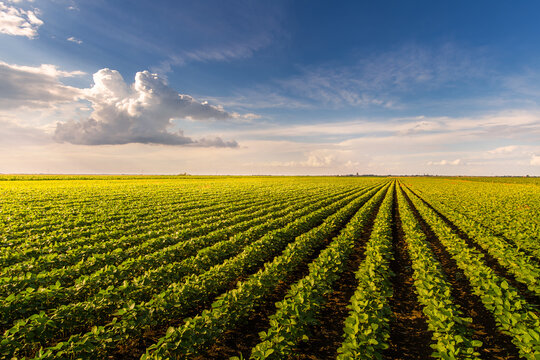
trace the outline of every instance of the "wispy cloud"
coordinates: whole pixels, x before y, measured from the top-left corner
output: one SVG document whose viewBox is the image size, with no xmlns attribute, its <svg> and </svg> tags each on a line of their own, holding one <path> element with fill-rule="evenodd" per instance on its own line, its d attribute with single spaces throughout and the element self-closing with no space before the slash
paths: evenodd
<svg viewBox="0 0 540 360">
<path fill-rule="evenodd" d="M 39 18 L 39 10 L 36 9 L 32 10 L 26 10 L 13 6 L 8 5 L 4 2 L 0 2 L 0 33 L 16 36 L 24 36 L 30 39 L 32 39 L 38 36 L 38 29 L 44 22 Z"/>
<path fill-rule="evenodd" d="M 451 43 L 447 43 L 437 47 L 429 47 L 417 45 L 407 45 L 390 51 L 361 56 L 351 56 L 346 63 L 334 62 L 300 67 L 297 74 L 286 78 L 276 79 L 272 83 L 238 91 L 236 98 L 227 100 L 240 106 L 254 108 L 256 103 L 261 108 L 324 108 L 335 109 L 347 107 L 370 107 L 396 109 L 402 109 L 406 103 L 403 98 L 416 94 L 428 97 L 430 91 L 451 87 L 458 82 L 469 82 L 480 79 L 485 79 L 490 72 L 483 50 L 474 50 L 461 48 Z"/>
<path fill-rule="evenodd" d="M 65 40 L 72 42 L 79 44 L 79 45 L 83 43 L 83 41 L 72 36 L 70 37 L 69 37 Z"/>
<path fill-rule="evenodd" d="M 414 45 L 404 46 L 393 51 L 362 57 L 354 65 L 344 66 L 338 66 L 334 64 L 304 69 L 301 74 L 295 77 L 279 81 L 280 85 L 293 94 L 326 104 L 341 106 L 342 105 L 363 106 L 372 105 L 392 107 L 402 93 L 420 89 L 424 90 L 436 88 L 458 81 L 483 76 L 486 71 L 483 65 L 482 58 L 472 52 L 461 49 L 451 44 L 446 44 L 437 48 L 431 48 Z"/>
<path fill-rule="evenodd" d="M 261 86 L 251 89 L 243 89 L 236 91 L 236 93 L 230 96 L 215 97 L 211 98 L 213 100 L 228 106 L 233 107 L 256 110 L 269 109 L 315 109 L 315 106 L 301 99 L 294 98 L 284 93 L 278 89 L 273 89 L 268 86 Z"/>
<path fill-rule="evenodd" d="M 237 135 L 245 137 L 251 137 L 275 139 L 292 138 L 305 138 L 308 142 L 317 139 L 321 141 L 339 141 L 350 138 L 366 138 L 390 136 L 405 138 L 421 138 L 425 136 L 444 136 L 453 141 L 457 141 L 475 138 L 512 138 L 512 137 L 540 135 L 540 113 L 532 111 L 514 110 L 507 110 L 494 113 L 468 117 L 433 117 L 423 116 L 399 118 L 371 119 L 362 119 L 347 121 L 332 121 L 307 124 L 286 124 L 276 123 L 258 124 L 257 128 L 249 128 L 238 130 Z"/>
<path fill-rule="evenodd" d="M 152 71 L 162 74 L 170 72 L 173 66 L 181 66 L 191 62 L 229 61 L 233 60 L 249 58 L 253 56 L 255 52 L 269 45 L 273 39 L 269 34 L 264 34 L 249 40 L 251 41 L 231 43 L 227 45 L 222 45 L 191 50 L 172 55 L 167 59 L 163 61 L 156 66 L 151 67 Z"/>
<path fill-rule="evenodd" d="M 271 2 L 253 2 L 242 0 L 235 0 L 225 3 L 217 2 L 210 8 L 206 5 L 197 2 L 183 6 L 186 10 L 175 13 L 175 20 L 181 24 L 179 28 L 189 33 L 184 36 L 188 38 L 195 38 L 199 40 L 180 47 L 170 46 L 166 49 L 166 56 L 161 62 L 149 68 L 153 71 L 162 74 L 170 72 L 171 68 L 201 62 L 226 62 L 251 58 L 262 50 L 279 43 L 280 39 L 287 37 L 283 29 L 283 23 L 286 17 L 285 10 L 288 6 Z"/>
<path fill-rule="evenodd" d="M 522 145 L 531 141 L 526 138 L 540 135 L 540 113 L 509 110 L 475 117 L 429 117 L 425 116 L 376 120 L 362 120 L 301 125 L 297 124 L 259 124 L 258 129 L 253 128 L 235 131 L 235 135 L 244 144 L 263 143 L 274 144 L 275 149 L 264 156 L 274 158 L 248 163 L 257 169 L 266 169 L 271 173 L 299 173 L 379 173 L 412 174 L 432 173 L 439 174 L 508 174 L 533 173 L 529 167 L 539 161 L 535 156 L 540 153 L 540 146 Z M 510 143 L 501 147 L 495 144 Z M 512 145 L 511 140 L 516 143 L 521 145 Z"/>
<path fill-rule="evenodd" d="M 537 105 L 540 103 L 537 98 L 540 98 L 540 72 L 530 69 L 525 69 L 522 73 L 514 74 L 508 74 L 505 76 L 501 77 L 501 81 L 507 91 L 511 97 L 516 97 L 516 94 L 522 100 L 532 100 Z"/>
</svg>

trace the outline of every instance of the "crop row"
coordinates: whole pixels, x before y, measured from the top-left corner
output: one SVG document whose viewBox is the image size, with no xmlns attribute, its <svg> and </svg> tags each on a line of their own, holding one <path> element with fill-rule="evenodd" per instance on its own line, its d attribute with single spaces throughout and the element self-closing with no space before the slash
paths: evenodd
<svg viewBox="0 0 540 360">
<path fill-rule="evenodd" d="M 94 199 L 88 206 L 84 200 L 88 195 L 80 195 L 80 202 L 70 205 L 78 219 L 70 219 L 69 207 L 65 212 L 58 213 L 49 208 L 62 203 L 62 198 L 58 197 L 46 202 L 51 205 L 41 212 L 29 199 L 22 197 L 21 201 L 27 206 L 22 211 L 5 218 L 10 220 L 3 226 L 5 243 L 11 248 L 0 248 L 0 261 L 3 267 L 28 258 L 57 252 L 61 253 L 76 247 L 90 244 L 103 247 L 102 241 L 130 236 L 140 232 L 164 234 L 173 232 L 175 224 L 194 220 L 193 216 L 226 209 L 232 204 L 236 206 L 242 203 L 248 204 L 261 200 L 279 198 L 281 193 L 300 193 L 298 187 L 262 187 L 254 190 L 252 186 L 245 188 L 219 188 L 210 193 L 190 191 L 179 191 L 175 188 L 161 187 L 157 190 L 151 189 L 150 194 L 143 193 L 142 188 L 125 189 L 126 193 L 123 197 L 115 199 L 114 193 L 103 193 L 103 199 Z M 12 228 L 25 223 L 24 218 L 25 214 L 33 214 L 46 224 L 36 230 L 36 235 L 23 230 L 17 240 L 14 236 Z M 336 185 L 330 185 L 302 189 L 302 193 L 319 193 L 325 190 L 331 192 Z M 1 216 L 13 208 L 8 206 Z M 57 221 L 57 226 L 51 225 Z M 105 198 L 105 194 L 112 198 Z"/>
<path fill-rule="evenodd" d="M 282 254 L 269 263 L 261 270 L 244 281 L 238 284 L 236 289 L 230 291 L 217 298 L 212 305 L 210 310 L 205 310 L 200 315 L 186 319 L 182 326 L 170 329 L 156 344 L 148 348 L 147 352 L 141 359 L 188 358 L 197 353 L 200 348 L 214 339 L 226 330 L 235 326 L 241 321 L 246 320 L 253 311 L 257 304 L 262 303 L 274 290 L 280 281 L 288 277 L 319 248 L 323 245 L 326 239 L 341 228 L 367 200 L 371 198 L 375 192 L 381 190 L 377 189 L 363 196 L 358 198 L 331 216 L 321 225 L 313 228 L 306 233 L 296 238 L 294 242 L 290 243 Z"/>
<path fill-rule="evenodd" d="M 48 248 L 37 244 L 32 248 L 6 256 L 5 263 L 13 262 L 16 257 L 18 261 L 13 265 L 3 269 L 2 274 L 6 277 L 29 272 L 38 273 L 52 270 L 58 267 L 70 266 L 85 259 L 90 255 L 107 253 L 114 249 L 125 250 L 142 241 L 146 241 L 157 238 L 158 242 L 174 233 L 179 237 L 189 236 L 196 231 L 204 231 L 200 228 L 212 226 L 217 227 L 223 219 L 225 214 L 236 211 L 242 211 L 249 213 L 251 207 L 269 202 L 265 199 L 261 200 L 245 199 L 235 203 L 233 199 L 224 199 L 225 203 L 218 203 L 209 207 L 197 208 L 182 214 L 168 215 L 174 219 L 168 222 L 156 215 L 154 221 L 154 229 L 134 221 L 132 232 L 119 232 L 115 229 L 104 233 L 108 237 L 97 243 L 93 238 L 84 237 Z M 88 271 L 93 271 L 98 264 L 88 263 Z M 120 238 L 114 234 L 122 234 Z M 230 200 L 231 204 L 227 204 Z"/>
<path fill-rule="evenodd" d="M 82 276 L 90 274 L 101 269 L 105 266 L 115 266 L 129 259 L 145 256 L 161 249 L 169 247 L 194 237 L 201 236 L 242 221 L 247 221 L 270 214 L 269 209 L 277 211 L 288 201 L 302 200 L 289 196 L 284 197 L 281 201 L 268 202 L 264 208 L 257 204 L 246 209 L 230 213 L 226 219 L 219 221 L 214 217 L 210 217 L 205 221 L 206 225 L 185 229 L 171 236 L 163 236 L 147 239 L 143 237 L 130 239 L 131 247 L 123 246 L 116 248 L 121 241 L 116 242 L 111 246 L 112 250 L 101 254 L 85 253 L 83 248 L 79 255 L 83 259 L 74 265 L 66 265 L 60 268 L 35 274 L 29 273 L 18 278 L 6 277 L 0 278 L 0 293 L 4 296 L 9 293 L 22 290 L 31 286 L 34 290 L 44 286 L 53 285 L 58 281 L 64 287 L 72 285 Z"/>
<path fill-rule="evenodd" d="M 501 236 L 521 249 L 525 249 L 534 256 L 536 260 L 540 262 L 540 243 L 537 238 L 540 233 L 540 188 L 535 186 L 515 184 L 510 186 L 506 184 L 470 182 L 459 182 L 444 180 L 433 182 L 428 182 L 424 179 L 407 179 L 416 191 L 422 191 L 422 195 L 434 199 L 452 209 L 472 219 L 479 225 L 487 228 L 497 236 Z"/>
<path fill-rule="evenodd" d="M 432 332 L 435 343 L 431 345 L 434 350 L 432 357 L 446 359 L 478 359 L 479 353 L 474 349 L 482 345 L 480 341 L 472 339 L 468 326 L 472 319 L 464 317 L 459 307 L 455 304 L 451 294 L 451 288 L 439 263 L 429 246 L 426 237 L 408 205 L 401 189 L 398 193 L 399 213 L 407 243 L 408 251 L 412 264 L 415 289 L 418 300 L 427 319 L 428 328 Z"/>
<path fill-rule="evenodd" d="M 484 249 L 514 276 L 516 280 L 526 285 L 530 291 L 540 297 L 540 267 L 526 254 L 518 248 L 507 242 L 501 238 L 496 236 L 485 227 L 479 226 L 477 222 L 460 213 L 456 212 L 444 205 L 438 206 L 431 198 L 429 204 L 440 211 L 451 221 Z"/>
<path fill-rule="evenodd" d="M 326 205 L 347 196 L 348 192 L 315 203 L 307 201 L 294 204 L 280 212 L 276 213 L 276 218 L 255 226 L 251 222 L 239 233 L 240 227 L 225 228 L 205 236 L 182 242 L 148 256 L 131 259 L 119 267 L 108 267 L 88 278 L 83 282 L 72 288 L 61 289 L 47 294 L 42 298 L 36 298 L 33 304 L 38 306 L 50 299 L 54 300 L 51 305 L 64 300 L 71 303 L 59 307 L 52 312 L 35 314 L 24 320 L 19 321 L 7 332 L 12 344 L 21 350 L 37 346 L 32 342 L 42 343 L 57 335 L 59 329 L 64 335 L 74 333 L 81 329 L 102 323 L 111 317 L 112 313 L 130 302 L 147 300 L 170 284 L 180 281 L 189 274 L 199 274 L 229 257 L 242 251 L 242 247 L 254 241 L 270 231 L 286 225 L 299 217 L 308 214 L 319 206 Z M 92 295 L 96 295 L 87 301 L 78 302 L 70 300 Z M 147 270 L 141 275 L 133 279 L 134 275 L 140 274 L 143 269 Z"/>
<path fill-rule="evenodd" d="M 349 304 L 349 313 L 344 322 L 343 335 L 344 339 L 337 356 L 337 360 L 362 359 L 383 359 L 382 351 L 388 347 L 387 341 L 389 337 L 391 310 L 388 299 L 392 296 L 392 290 L 390 262 L 393 258 L 392 247 L 392 209 L 395 192 L 395 184 L 390 190 L 382 204 L 374 224 L 372 232 L 366 246 L 363 260 L 355 274 L 358 284 Z"/>
<path fill-rule="evenodd" d="M 484 263 L 484 256 L 475 249 L 468 247 L 465 241 L 461 238 L 431 209 L 427 206 L 417 197 L 405 188 L 406 192 L 420 214 L 429 225 L 467 278 L 475 294 L 479 296 L 486 309 L 492 313 L 500 330 L 512 336 L 512 341 L 518 349 L 521 356 L 530 359 L 535 359 L 540 351 L 540 318 L 514 287 L 508 284 L 506 280 L 498 275 Z"/>
<path fill-rule="evenodd" d="M 116 312 L 117 317 L 106 326 L 96 327 L 93 332 L 72 336 L 69 341 L 60 343 L 55 348 L 45 352 L 48 356 L 64 349 L 70 349 L 75 352 L 84 354 L 87 350 L 92 353 L 101 350 L 108 350 L 123 339 L 140 336 L 145 326 L 156 326 L 165 322 L 171 318 L 180 318 L 189 310 L 206 301 L 228 287 L 229 282 L 235 279 L 242 274 L 247 273 L 271 257 L 294 236 L 306 231 L 325 217 L 356 196 L 353 194 L 342 200 L 338 201 L 319 210 L 320 204 L 309 205 L 305 210 L 312 212 L 297 219 L 283 228 L 271 231 L 262 237 L 246 246 L 241 253 L 218 265 L 213 266 L 207 271 L 202 271 L 189 276 L 184 280 L 172 284 L 163 292 L 153 297 L 150 301 L 137 305 L 133 303 L 128 303 Z M 70 314 L 75 315 L 77 310 L 75 307 Z M 23 345 L 19 343 L 16 347 Z"/>
<path fill-rule="evenodd" d="M 134 230 L 132 224 L 139 224 L 146 229 L 160 229 L 152 225 L 157 217 L 161 217 L 164 223 L 174 220 L 179 212 L 204 209 L 218 204 L 225 208 L 227 204 L 220 204 L 219 200 L 223 198 L 225 194 L 219 192 L 206 194 L 184 193 L 163 190 L 152 193 L 152 197 L 142 197 L 141 188 L 130 192 L 123 198 L 116 198 L 113 193 L 108 192 L 97 198 L 93 197 L 88 198 L 88 194 L 79 194 L 79 198 L 74 199 L 72 203 L 66 204 L 62 197 L 58 197 L 48 200 L 42 210 L 26 197 L 22 196 L 22 200 L 26 207 L 13 215 L 13 206 L 9 206 L 10 218 L 18 218 L 16 222 L 10 221 L 5 227 L 5 241 L 12 246 L 17 246 L 17 251 L 35 251 L 47 249 L 51 246 L 56 247 L 60 252 L 70 242 L 78 238 L 90 238 L 94 241 L 108 239 L 101 234 L 105 230 L 111 236 L 121 236 Z M 242 199 L 248 197 L 256 199 L 260 192 L 250 193 L 247 189 L 229 194 L 226 198 Z M 17 260 L 17 256 L 5 257 L 11 253 L 6 247 L 2 252 L 2 261 L 12 262 Z M 38 218 L 34 221 L 26 218 L 31 215 Z"/>
<path fill-rule="evenodd" d="M 35 312 L 69 303 L 75 304 L 88 298 L 99 292 L 107 291 L 109 294 L 113 291 L 106 288 L 111 287 L 120 295 L 118 299 L 123 299 L 131 293 L 127 289 L 137 288 L 143 283 L 145 288 L 158 289 L 160 285 L 167 284 L 167 281 L 179 276 L 183 273 L 178 267 L 190 269 L 195 265 L 185 261 L 180 265 L 178 261 L 194 255 L 201 249 L 223 240 L 235 233 L 263 224 L 259 233 L 285 222 L 272 219 L 283 216 L 308 202 L 304 201 L 283 209 L 279 205 L 261 210 L 253 213 L 254 219 L 245 221 L 244 216 L 230 217 L 232 225 L 189 240 L 177 243 L 148 255 L 131 258 L 118 266 L 108 265 L 87 277 L 77 280 L 74 286 L 64 287 L 57 285 L 41 288 L 31 292 L 25 291 L 11 295 L 4 300 L 0 309 L 0 318 L 4 324 L 14 319 L 30 315 Z M 207 252 L 201 252 L 198 257 L 208 257 Z M 143 276 L 132 280 L 136 275 L 146 272 Z M 220 249 L 219 255 L 223 256 L 227 253 Z M 241 247 L 233 248 L 240 251 Z M 157 264 L 159 268 L 153 271 Z M 126 284 L 121 284 L 128 280 Z"/>
<path fill-rule="evenodd" d="M 270 328 L 264 332 L 259 333 L 261 342 L 252 349 L 250 358 L 257 359 L 284 359 L 293 354 L 296 346 L 303 340 L 307 338 L 309 326 L 316 324 L 316 318 L 321 306 L 325 301 L 325 296 L 333 290 L 333 285 L 343 272 L 346 261 L 357 243 L 362 232 L 390 186 L 390 184 L 368 201 L 356 214 L 347 225 L 325 250 L 320 253 L 316 260 L 309 265 L 309 274 L 293 285 L 281 302 L 276 303 L 277 312 L 270 317 Z M 391 194 L 387 193 L 386 199 L 390 198 Z"/>
</svg>

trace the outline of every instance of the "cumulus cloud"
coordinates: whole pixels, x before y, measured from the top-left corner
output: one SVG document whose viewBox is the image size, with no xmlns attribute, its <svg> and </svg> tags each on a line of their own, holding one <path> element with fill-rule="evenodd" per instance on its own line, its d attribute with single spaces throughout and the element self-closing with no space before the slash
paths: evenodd
<svg viewBox="0 0 540 360">
<path fill-rule="evenodd" d="M 146 143 L 208 147 L 238 147 L 236 141 L 226 141 L 218 137 L 212 138 L 193 139 L 184 135 L 180 130 L 174 132 L 172 120 L 185 119 L 196 121 L 209 120 L 249 121 L 258 117 L 254 114 L 229 113 L 221 107 L 197 100 L 188 95 L 180 94 L 170 87 L 164 79 L 147 71 L 137 72 L 134 84 L 127 84 L 117 70 L 103 69 L 93 75 L 94 85 L 89 88 L 79 88 L 63 84 L 62 79 L 86 74 L 79 71 L 63 71 L 53 65 L 27 66 L 9 64 L 0 61 L 0 77 L 2 81 L 0 88 L 0 111 L 6 114 L 25 112 L 56 111 L 67 106 L 77 107 L 82 110 L 63 117 L 71 120 L 57 123 L 54 130 L 54 139 L 59 142 L 92 145 L 138 143 Z M 83 100 L 88 103 L 82 108 L 78 102 Z"/>
<path fill-rule="evenodd" d="M 85 74 L 79 71 L 69 72 L 59 70 L 56 66 L 52 65 L 44 64 L 37 67 L 13 65 L 0 61 L 0 78 L 2 82 L 2 86 L 0 86 L 0 107 L 4 109 L 22 107 L 42 108 L 47 107 L 59 102 L 70 102 L 75 100 L 82 95 L 81 89 L 65 85 L 60 82 L 60 78 L 72 77 Z"/>
<path fill-rule="evenodd" d="M 55 134 L 55 140 L 59 142 L 67 142 L 75 144 L 96 145 L 138 143 L 149 143 L 173 145 L 183 145 L 229 147 L 235 147 L 239 145 L 234 141 L 225 141 L 219 138 L 195 140 L 185 136 L 182 131 L 168 131 L 172 126 L 172 120 L 177 119 L 204 120 L 223 120 L 233 117 L 221 107 L 211 105 L 206 102 L 200 102 L 188 95 L 180 94 L 170 87 L 164 79 L 147 71 L 138 72 L 132 85 L 128 85 L 118 71 L 109 69 L 101 69 L 93 75 L 94 84 L 91 88 L 83 90 L 85 99 L 91 102 L 93 111 L 88 119 L 80 121 L 73 120 L 63 123 L 57 123 Z"/>
<path fill-rule="evenodd" d="M 530 165 L 536 166 L 540 166 L 540 155 L 533 154 L 530 161 Z"/>
<path fill-rule="evenodd" d="M 37 10 L 26 10 L 9 5 L 3 2 L 0 2 L 0 33 L 16 36 L 24 36 L 31 39 L 36 37 L 38 34 L 38 28 L 43 24 L 42 20 L 38 18 Z"/>
<path fill-rule="evenodd" d="M 79 44 L 79 45 L 83 43 L 83 41 L 72 36 L 68 38 L 67 37 L 67 41 L 73 42 Z"/>
</svg>

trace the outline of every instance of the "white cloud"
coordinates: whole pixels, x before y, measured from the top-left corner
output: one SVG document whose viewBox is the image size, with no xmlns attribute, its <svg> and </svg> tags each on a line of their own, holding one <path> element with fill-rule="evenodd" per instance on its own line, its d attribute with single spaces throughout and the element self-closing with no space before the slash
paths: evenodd
<svg viewBox="0 0 540 360">
<path fill-rule="evenodd" d="M 205 101 L 201 102 L 188 95 L 180 94 L 170 87 L 164 79 L 147 71 L 137 72 L 133 84 L 126 84 L 119 72 L 104 68 L 93 75 L 94 83 L 91 88 L 79 88 L 62 84 L 63 79 L 86 74 L 79 71 L 63 71 L 53 65 L 27 66 L 9 64 L 0 61 L 0 120 L 7 120 L 14 124 L 29 126 L 39 126 L 46 132 L 53 132 L 55 141 L 90 145 L 138 143 L 146 143 L 176 145 L 189 145 L 193 147 L 238 147 L 237 141 L 226 141 L 219 137 L 200 134 L 200 140 L 185 136 L 181 130 L 175 130 L 174 119 L 185 119 L 194 121 L 213 120 L 225 120 L 240 123 L 249 122 L 259 117 L 254 113 L 241 114 L 234 112 L 229 113 L 220 106 L 214 106 Z"/>
<path fill-rule="evenodd" d="M 262 167 L 266 168 L 266 173 L 274 173 L 327 174 L 339 174 L 356 172 L 360 169 L 365 168 L 367 164 L 366 157 L 347 150 L 340 149 L 338 146 L 315 144 L 301 144 L 290 142 L 285 142 L 262 141 L 249 143 L 251 148 L 260 153 L 264 158 L 271 154 L 265 153 L 264 149 L 269 146 L 274 148 L 271 155 L 277 158 L 273 160 L 245 163 L 244 166 L 258 168 Z"/>
<path fill-rule="evenodd" d="M 259 119 L 262 117 L 260 115 L 252 113 L 240 114 L 236 112 L 234 112 L 230 114 L 232 119 L 236 120 L 240 122 L 251 122 L 254 120 Z"/>
<path fill-rule="evenodd" d="M 61 78 L 71 77 L 83 75 L 85 73 L 78 71 L 69 72 L 59 70 L 56 66 L 45 64 L 37 67 L 13 65 L 0 61 L 0 77 L 1 81 L 0 92 L 0 108 L 5 109 L 21 107 L 41 108 L 45 108 L 49 107 L 53 104 L 64 102 L 72 102 L 82 95 L 81 89 L 65 85 L 60 82 Z"/>
<path fill-rule="evenodd" d="M 84 90 L 62 84 L 63 78 L 83 75 L 79 72 L 64 71 L 52 65 L 23 66 L 0 63 L 0 148 L 8 161 L 3 161 L 1 171 L 45 171 L 53 168 L 57 172 L 138 172 L 139 164 L 149 173 L 177 172 L 233 174 L 313 174 L 375 173 L 412 174 L 433 173 L 449 175 L 458 173 L 475 175 L 536 174 L 540 168 L 540 147 L 531 145 L 540 133 L 540 115 L 533 111 L 504 111 L 469 117 L 435 117 L 421 116 L 304 124 L 250 122 L 257 114 L 238 114 L 179 93 L 158 76 L 147 71 L 137 73 L 133 82 L 126 82 L 116 70 L 103 69 L 94 74 L 94 85 Z M 220 125 L 227 121 L 218 137 L 207 136 L 204 124 Z M 190 137 L 178 131 L 176 119 L 190 119 Z M 154 144 L 187 145 L 180 151 L 175 147 L 147 145 Z M 222 138 L 241 140 L 241 147 L 234 141 L 228 142 Z M 119 147 L 99 146 L 107 144 L 127 144 Z M 207 147 L 221 147 L 218 157 L 215 150 Z M 37 119 L 39 113 L 47 114 L 47 118 Z M 61 122 L 50 127 L 51 119 Z M 63 168 L 65 158 L 72 162 Z M 55 135 L 59 143 L 53 141 L 51 134 Z M 27 125 L 39 124 L 39 129 Z M 23 120 L 37 116 L 31 121 Z"/>
<path fill-rule="evenodd" d="M 332 155 L 327 155 L 319 156 L 314 154 L 310 154 L 308 158 L 303 164 L 303 165 L 311 167 L 322 167 L 331 165 L 335 160 L 334 156 Z"/>
<path fill-rule="evenodd" d="M 83 42 L 83 41 L 72 36 L 68 38 L 65 40 L 79 44 L 82 44 Z"/>
<path fill-rule="evenodd" d="M 456 166 L 462 164 L 462 163 L 461 159 L 456 159 L 452 161 L 447 160 L 435 161 L 430 161 L 426 164 L 431 165 L 435 165 L 442 166 L 447 165 Z"/>
<path fill-rule="evenodd" d="M 357 138 L 361 141 L 369 141 L 369 139 L 393 136 L 395 141 L 416 144 L 433 141 L 431 145 L 435 147 L 441 143 L 461 143 L 476 140 L 493 140 L 499 138 L 518 138 L 524 135 L 540 134 L 540 114 L 535 112 L 519 111 L 503 111 L 498 113 L 473 117 L 429 117 L 423 116 L 403 118 L 379 119 L 362 119 L 350 121 L 332 121 L 308 124 L 293 124 L 289 125 L 277 124 L 258 124 L 257 128 L 247 128 L 236 133 L 246 137 L 283 138 L 302 137 L 334 142 L 346 139 Z"/>
<path fill-rule="evenodd" d="M 406 123 L 400 126 L 399 132 L 404 135 L 438 131 L 444 130 L 445 125 L 443 122 L 433 119 L 435 120 L 421 120 L 417 122 L 413 120 L 412 123 L 410 120 Z"/>
<path fill-rule="evenodd" d="M 302 168 L 306 167 L 311 168 L 320 168 L 329 167 L 336 164 L 335 157 L 332 155 L 323 155 L 309 154 L 306 160 L 300 161 L 276 161 L 268 162 L 267 165 L 273 167 L 283 167 Z"/>
<path fill-rule="evenodd" d="M 31 39 L 36 37 L 38 34 L 38 29 L 44 22 L 38 18 L 37 10 L 26 10 L 8 5 L 4 2 L 0 2 L 0 33 L 16 36 L 24 36 Z"/>
<path fill-rule="evenodd" d="M 93 74 L 94 84 L 91 88 L 83 90 L 83 97 L 91 102 L 93 111 L 88 119 L 79 121 L 58 122 L 55 133 L 55 139 L 60 142 L 91 145 L 141 143 L 149 143 L 173 145 L 182 145 L 232 147 L 237 147 L 236 141 L 224 141 L 220 138 L 195 140 L 183 135 L 182 131 L 170 132 L 172 125 L 171 120 L 183 118 L 194 120 L 209 120 L 213 119 L 224 120 L 233 117 L 222 108 L 198 101 L 188 95 L 179 94 L 169 86 L 164 79 L 147 71 L 138 72 L 132 85 L 128 85 L 117 70 L 103 69 Z"/>
<path fill-rule="evenodd" d="M 496 148 L 487 152 L 490 154 L 508 154 L 516 152 L 520 147 L 515 145 L 511 145 L 509 146 L 505 146 Z"/>
<path fill-rule="evenodd" d="M 301 153 L 291 151 L 278 159 L 265 161 L 261 163 L 252 162 L 253 166 L 266 166 L 268 173 L 314 173 L 367 173 L 420 174 L 431 173 L 449 175 L 465 174 L 476 175 L 501 175 L 535 173 L 529 167 L 532 154 L 539 154 L 540 146 L 526 146 L 536 134 L 540 134 L 540 116 L 535 112 L 519 111 L 511 110 L 471 117 L 431 117 L 423 116 L 375 120 L 363 120 L 309 124 L 257 124 L 257 127 L 248 127 L 236 131 L 235 136 L 245 144 L 250 140 L 257 139 L 268 141 L 289 141 L 297 146 L 303 145 Z M 318 162 L 312 161 L 312 165 L 323 164 L 322 159 L 333 157 L 333 161 L 319 167 L 307 167 L 310 154 L 316 154 L 319 158 Z M 494 144 L 511 141 L 522 145 L 511 145 L 497 148 Z"/>
<path fill-rule="evenodd" d="M 312 142 L 243 140 L 237 148 L 220 148 L 218 153 L 214 148 L 199 146 L 184 146 L 180 152 L 176 147 L 132 143 L 117 147 L 105 146 L 90 146 L 51 142 L 47 144 L 32 145 L 27 142 L 22 145 L 14 146 L 15 142 L 4 144 L 0 138 L 0 150 L 3 156 L 0 165 L 0 172 L 7 173 L 21 172 L 66 173 L 115 173 L 176 174 L 186 172 L 192 174 L 250 174 L 323 175 L 359 173 L 386 174 L 492 175 L 540 175 L 540 166 L 530 165 L 531 155 L 525 157 L 526 163 L 518 164 L 516 160 L 482 160 L 481 155 L 486 152 L 477 152 L 466 150 L 443 149 L 437 152 L 426 150 L 419 152 L 400 152 L 404 143 L 393 137 L 334 144 Z M 466 166 L 428 166 L 425 159 L 448 159 L 452 161 L 460 158 Z M 311 164 L 329 162 L 324 166 L 306 166 L 311 155 L 320 158 Z M 324 160 L 331 156 L 332 161 Z M 535 153 L 540 154 L 538 147 Z"/>
<path fill-rule="evenodd" d="M 540 157 L 537 155 L 540 150 L 540 145 L 512 145 L 500 147 L 494 149 L 486 152 L 484 159 L 505 160 L 517 162 L 525 164 L 535 165 L 539 161 Z"/>
</svg>

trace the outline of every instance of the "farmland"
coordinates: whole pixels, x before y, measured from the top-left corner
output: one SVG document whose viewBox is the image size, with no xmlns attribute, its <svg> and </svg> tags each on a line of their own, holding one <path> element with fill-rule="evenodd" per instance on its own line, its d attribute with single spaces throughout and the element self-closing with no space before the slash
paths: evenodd
<svg viewBox="0 0 540 360">
<path fill-rule="evenodd" d="M 0 290 L 1 358 L 54 359 L 405 359 L 540 359 L 540 187 L 536 180 L 465 178 L 303 177 L 178 177 L 0 176 L 1 275 Z"/>
</svg>

